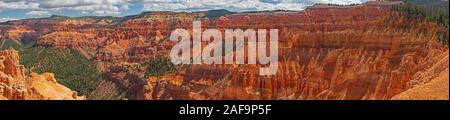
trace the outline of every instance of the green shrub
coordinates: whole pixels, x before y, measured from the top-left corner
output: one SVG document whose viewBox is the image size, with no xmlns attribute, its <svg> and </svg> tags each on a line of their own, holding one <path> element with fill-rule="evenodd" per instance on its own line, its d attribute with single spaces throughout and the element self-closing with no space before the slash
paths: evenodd
<svg viewBox="0 0 450 120">
<path fill-rule="evenodd" d="M 6 40 L 8 41 L 3 42 L 3 46 L 0 47 L 0 49 L 5 49 L 11 47 L 19 51 L 20 57 L 20 63 L 26 67 L 30 72 L 35 72 L 41 74 L 45 72 L 50 72 L 55 74 L 55 76 L 59 83 L 71 89 L 76 91 L 80 94 L 87 95 L 96 88 L 97 81 L 100 79 L 100 72 L 96 69 L 96 65 L 95 61 L 87 59 L 77 51 L 68 49 L 46 48 L 39 48 L 32 45 L 27 44 L 23 45 L 19 42 L 15 42 L 10 40 Z"/>
<path fill-rule="evenodd" d="M 416 19 L 430 21 L 436 23 L 441 26 L 445 27 L 448 29 L 449 25 L 449 15 L 448 11 L 449 11 L 448 1 L 434 0 L 405 0 L 403 1 L 406 3 L 393 6 L 392 9 L 400 12 L 405 16 L 407 20 L 418 20 Z M 447 30 L 445 31 L 439 31 L 435 33 L 438 37 L 439 37 L 438 42 L 442 44 L 448 44 L 448 30 Z"/>
<path fill-rule="evenodd" d="M 171 73 L 173 73 L 179 70 L 179 66 L 175 65 L 171 62 L 170 58 L 161 56 L 154 58 L 148 61 L 143 63 L 146 67 L 145 71 L 145 75 L 146 77 L 151 76 L 162 76 Z"/>
</svg>

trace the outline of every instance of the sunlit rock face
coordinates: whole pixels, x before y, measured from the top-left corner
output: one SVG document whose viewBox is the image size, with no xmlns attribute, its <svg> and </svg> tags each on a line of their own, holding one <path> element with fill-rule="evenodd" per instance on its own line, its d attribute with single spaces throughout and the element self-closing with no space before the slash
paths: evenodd
<svg viewBox="0 0 450 120">
<path fill-rule="evenodd" d="M 85 18 L 68 21 L 60 18 L 29 19 L 11 22 L 9 26 L 1 26 L 1 35 L 12 40 L 22 40 L 26 38 L 34 38 L 37 47 L 52 48 L 67 48 L 92 53 L 92 59 L 96 60 L 103 65 L 105 80 L 113 82 L 118 88 L 128 91 L 125 95 L 127 99 L 258 99 L 289 99 L 310 100 L 314 99 L 349 100 L 360 100 L 389 99 L 398 94 L 432 80 L 439 73 L 447 68 L 431 67 L 448 63 L 448 47 L 439 45 L 434 34 L 430 34 L 425 31 L 433 32 L 442 29 L 434 23 L 419 21 L 405 21 L 400 14 L 390 10 L 391 6 L 400 2 L 377 2 L 349 6 L 317 5 L 308 8 L 303 11 L 280 11 L 237 13 L 230 13 L 213 17 L 207 12 L 196 12 L 192 13 L 178 12 L 148 12 L 133 16 L 114 18 Z M 149 77 L 144 76 L 139 65 L 129 65 L 141 63 L 159 56 L 168 56 L 171 49 L 176 43 L 168 40 L 170 33 L 177 28 L 184 28 L 192 32 L 192 23 L 196 20 L 201 21 L 203 30 L 208 28 L 225 29 L 279 29 L 279 65 L 276 75 L 268 76 L 260 76 L 258 72 L 261 65 L 191 65 L 177 72 L 157 77 L 153 76 Z M 9 70 L 5 74 L 17 74 L 19 70 Z M 17 95 L 7 95 L 8 100 L 11 96 L 22 97 L 21 93 Z M 59 96 L 55 98 L 67 98 Z"/>
<path fill-rule="evenodd" d="M 258 76 L 259 66 L 251 65 L 192 65 L 176 77 L 169 77 L 174 81 L 183 79 L 182 86 L 192 86 L 185 89 L 188 93 L 187 99 L 296 99 L 305 100 L 321 99 L 344 100 L 365 100 L 388 99 L 408 89 L 413 80 L 423 71 L 436 64 L 437 57 L 447 54 L 448 48 L 439 46 L 435 41 L 435 36 L 422 33 L 418 36 L 416 35 L 420 29 L 426 29 L 431 31 L 439 27 L 432 23 L 412 23 L 399 19 L 392 21 L 385 21 L 394 13 L 389 10 L 388 4 L 381 4 L 372 3 L 368 5 L 340 7 L 322 5 L 312 7 L 302 12 L 241 13 L 220 17 L 213 20 L 203 20 L 207 27 L 226 28 L 280 28 L 280 47 L 279 66 L 277 74 L 273 76 Z M 153 99 L 173 99 L 158 97 L 162 90 L 154 90 L 163 88 L 166 93 L 178 87 L 175 86 L 167 87 L 158 87 L 157 84 L 168 84 L 166 80 L 153 80 L 156 78 L 149 78 L 149 86 L 155 87 L 147 87 L 147 92 L 153 93 Z M 406 31 L 398 30 L 401 25 L 416 24 L 418 28 L 413 28 Z M 437 73 L 446 69 L 438 69 Z"/>
<path fill-rule="evenodd" d="M 81 96 L 77 96 L 77 92 L 71 90 L 66 87 L 59 84 L 52 73 L 45 73 L 41 75 L 36 73 L 32 73 L 27 77 L 24 72 L 25 70 L 23 66 L 19 64 L 19 55 L 17 51 L 13 49 L 6 50 L 0 51 L 0 99 L 7 100 L 80 100 L 85 98 Z"/>
</svg>

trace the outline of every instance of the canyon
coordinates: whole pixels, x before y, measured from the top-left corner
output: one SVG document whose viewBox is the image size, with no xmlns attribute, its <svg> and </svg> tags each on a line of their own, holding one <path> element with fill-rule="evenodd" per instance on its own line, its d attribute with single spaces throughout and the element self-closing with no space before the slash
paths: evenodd
<svg viewBox="0 0 450 120">
<path fill-rule="evenodd" d="M 68 88 L 58 83 L 54 76 L 54 74 L 50 73 L 36 74 L 38 73 L 31 73 L 29 76 L 25 75 L 25 70 L 24 66 L 19 64 L 19 56 L 17 51 L 13 49 L 1 50 L 0 53 L 0 100 L 82 100 L 86 98 L 83 96 L 78 96 L 76 91 L 72 91 Z"/>
<path fill-rule="evenodd" d="M 436 32 L 447 32 L 449 28 L 430 21 L 419 20 L 407 20 L 401 13 L 391 10 L 392 6 L 400 4 L 402 2 L 390 2 L 371 1 L 358 5 L 339 6 L 335 5 L 314 5 L 302 11 L 267 11 L 235 13 L 224 10 L 218 10 L 198 12 L 147 12 L 137 15 L 121 17 L 74 17 L 56 16 L 9 21 L 0 24 L 0 39 L 14 41 L 24 44 L 33 44 L 33 47 L 45 49 L 50 48 L 77 50 L 85 57 L 96 62 L 96 68 L 102 72 L 102 79 L 91 93 L 83 95 L 90 99 L 121 99 L 156 100 L 273 100 L 368 100 L 415 99 L 409 96 L 420 95 L 420 89 L 432 89 L 429 84 L 447 86 L 447 90 L 442 88 L 435 99 L 448 99 L 448 44 L 440 45 Z M 201 29 L 214 28 L 223 31 L 227 29 L 279 29 L 278 72 L 271 76 L 259 76 L 259 69 L 263 65 L 245 65 L 233 64 L 176 66 L 178 70 L 160 75 L 145 75 L 149 69 L 160 69 L 164 66 L 152 66 L 144 63 L 162 57 L 168 57 L 171 49 L 178 42 L 168 40 L 170 33 L 177 28 L 187 29 L 192 34 L 193 21 L 201 21 Z M 18 54 L 15 50 L 6 50 L 0 53 L 5 63 L 0 71 L 3 77 L 0 82 L 0 99 L 87 99 L 59 84 L 51 73 L 38 74 L 34 73 L 25 74 L 25 68 L 19 65 Z M 426 99 L 429 97 L 414 97 L 418 99 Z M 435 84 L 435 80 L 445 84 Z"/>
</svg>

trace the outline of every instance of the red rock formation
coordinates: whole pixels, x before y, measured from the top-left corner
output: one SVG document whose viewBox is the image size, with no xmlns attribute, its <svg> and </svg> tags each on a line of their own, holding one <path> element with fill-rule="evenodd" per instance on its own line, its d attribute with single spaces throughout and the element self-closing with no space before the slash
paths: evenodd
<svg viewBox="0 0 450 120">
<path fill-rule="evenodd" d="M 87 32 L 54 32 L 41 36 L 38 40 L 37 45 L 43 47 L 64 48 L 78 49 L 93 50 L 99 46 L 104 41 L 101 39 L 95 39 L 97 35 Z"/>
<path fill-rule="evenodd" d="M 447 51 L 433 57 L 430 56 L 422 61 L 421 65 L 427 65 L 422 71 L 418 72 L 413 76 L 412 80 L 408 81 L 407 86 L 408 90 L 405 91 L 392 97 L 391 99 L 400 100 L 448 100 L 449 98 L 449 54 L 447 49 Z"/>
<path fill-rule="evenodd" d="M 8 50 L 0 51 L 0 99 L 13 100 L 49 100 L 47 99 L 56 100 L 83 99 L 84 97 L 77 96 L 77 93 L 59 84 L 51 73 L 45 73 L 41 75 L 35 74 L 37 73 L 32 73 L 31 76 L 25 76 L 24 71 L 25 70 L 23 66 L 19 64 L 19 57 L 18 52 L 12 49 Z"/>
<path fill-rule="evenodd" d="M 405 21 L 401 15 L 389 10 L 390 6 L 400 2 L 369 2 L 361 5 L 346 6 L 316 5 L 299 12 L 285 11 L 278 11 L 230 14 L 214 18 L 207 18 L 207 13 L 163 12 L 148 12 L 140 15 L 111 19 L 90 19 L 74 21 L 67 21 L 61 18 L 33 19 L 12 22 L 13 26 L 26 26 L 27 30 L 40 32 L 28 32 L 37 35 L 37 46 L 87 50 L 96 52 L 95 59 L 107 64 L 106 71 L 104 79 L 111 81 L 119 88 L 127 91 L 127 98 L 134 99 L 339 99 L 388 99 L 419 84 L 426 83 L 435 76 L 425 75 L 424 70 L 435 64 L 436 59 L 443 54 L 448 54 L 448 48 L 440 46 L 435 42 L 438 37 L 433 34 L 428 34 L 444 29 L 434 23 L 417 20 Z M 177 73 L 160 77 L 142 78 L 143 71 L 135 72 L 132 64 L 137 64 L 160 55 L 168 55 L 171 49 L 177 43 L 165 40 L 174 28 L 186 28 L 191 32 L 193 20 L 202 20 L 202 29 L 211 28 L 225 29 L 230 28 L 247 29 L 245 28 L 260 29 L 274 28 L 279 29 L 279 66 L 277 74 L 273 76 L 258 76 L 259 65 L 191 65 L 184 70 Z M 4 36 L 21 39 L 13 36 L 26 36 L 27 32 L 14 32 L 12 26 L 0 27 Z M 8 31 L 13 35 L 7 35 Z"/>
<path fill-rule="evenodd" d="M 335 99 L 339 100 L 344 99 L 368 99 L 388 99 L 410 88 L 411 84 L 419 81 L 413 79 L 422 79 L 418 77 L 422 71 L 433 65 L 436 61 L 431 59 L 446 53 L 448 47 L 439 47 L 436 42 L 436 36 L 419 32 L 421 28 L 431 32 L 440 27 L 432 23 L 415 21 L 402 21 L 401 17 L 385 23 L 389 16 L 395 16 L 395 13 L 391 13 L 387 7 L 378 7 L 375 3 L 369 6 L 336 7 L 320 6 L 313 7 L 302 13 L 255 13 L 231 15 L 217 19 L 217 27 L 234 27 L 239 28 L 243 27 L 260 28 L 280 28 L 280 52 L 278 73 L 274 76 L 265 77 L 258 75 L 259 66 L 246 65 L 237 67 L 228 65 L 190 65 L 185 75 L 181 75 L 184 81 L 181 86 L 190 86 L 183 90 L 188 92 L 188 99 Z M 152 78 L 145 89 L 155 96 L 155 89 L 165 89 L 155 85 L 159 80 Z M 400 30 L 402 25 L 412 25 L 418 26 L 407 30 Z M 239 24 L 239 20 L 251 19 L 251 23 Z M 175 87 L 165 88 L 166 93 Z M 162 97 L 156 99 L 168 99 Z"/>
<path fill-rule="evenodd" d="M 27 88 L 25 87 L 24 78 L 25 78 L 24 71 L 24 67 L 19 65 L 19 57 L 16 51 L 11 50 L 7 50 L 5 51 L 0 51 L 0 77 L 1 75 L 0 82 L 0 96 L 3 96 L 4 98 L 11 99 L 19 99 L 17 100 L 25 99 L 27 95 Z"/>
<path fill-rule="evenodd" d="M 34 31 L 28 27 L 26 26 L 20 26 L 6 27 L 0 26 L 0 36 L 2 36 L 2 39 L 11 40 L 18 40 L 18 41 L 29 38 L 33 35 Z"/>
</svg>

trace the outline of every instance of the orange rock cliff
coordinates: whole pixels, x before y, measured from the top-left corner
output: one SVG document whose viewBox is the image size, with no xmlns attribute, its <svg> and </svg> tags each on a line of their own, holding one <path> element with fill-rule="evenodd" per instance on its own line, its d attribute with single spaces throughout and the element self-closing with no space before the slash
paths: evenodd
<svg viewBox="0 0 450 120">
<path fill-rule="evenodd" d="M 19 64 L 19 56 L 17 51 L 13 49 L 9 49 L 0 51 L 0 100 L 80 100 L 85 98 L 81 96 L 77 96 L 77 93 L 59 84 L 52 73 L 45 73 L 40 75 L 35 73 L 32 73 L 28 76 L 25 75 L 25 70 L 23 66 Z"/>
<path fill-rule="evenodd" d="M 317 5 L 310 7 L 303 11 L 279 11 L 236 13 L 229 13 L 212 17 L 211 12 L 146 12 L 139 15 L 114 18 L 73 18 L 69 21 L 55 16 L 48 18 L 41 18 L 11 21 L 0 27 L 1 36 L 8 40 L 35 41 L 37 47 L 46 48 L 65 48 L 78 50 L 84 52 L 93 53 L 92 58 L 102 65 L 104 80 L 113 83 L 115 88 L 120 89 L 126 92 L 123 98 L 132 99 L 243 99 L 288 99 L 309 100 L 313 99 L 334 100 L 380 100 L 409 98 L 416 88 L 422 86 L 448 74 L 442 71 L 448 71 L 448 46 L 436 43 L 438 36 L 429 33 L 448 30 L 432 22 L 414 21 L 406 21 L 401 14 L 390 10 L 391 6 L 401 2 L 390 2 L 373 1 L 358 5 L 347 6 Z M 279 64 L 277 74 L 272 76 L 258 76 L 259 65 L 190 65 L 176 72 L 160 76 L 144 76 L 142 63 L 160 56 L 168 56 L 171 49 L 176 43 L 168 40 L 171 31 L 177 28 L 192 29 L 192 23 L 195 19 L 201 21 L 203 30 L 207 28 L 216 28 L 222 30 L 228 28 L 252 29 L 264 28 L 274 28 L 279 29 Z M 4 56 L 4 67 L 2 76 L 6 76 L 0 85 L 4 90 L 0 92 L 7 99 L 83 99 L 73 92 L 55 82 L 54 77 L 50 74 L 24 76 L 23 67 L 18 67 L 18 54 L 12 50 L 8 50 L 0 54 Z M 108 93 L 99 88 L 106 84 L 99 84 L 98 94 L 104 94 Z M 447 97 L 433 97 L 441 99 L 448 99 L 448 89 L 442 93 L 447 93 Z M 45 86 L 53 89 L 44 91 Z"/>
</svg>

